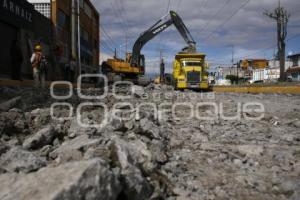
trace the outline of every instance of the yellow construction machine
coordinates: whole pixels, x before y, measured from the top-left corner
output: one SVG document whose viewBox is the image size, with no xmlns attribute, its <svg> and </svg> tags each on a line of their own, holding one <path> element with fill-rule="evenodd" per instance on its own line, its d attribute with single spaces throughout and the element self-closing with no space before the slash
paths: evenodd
<svg viewBox="0 0 300 200">
<path fill-rule="evenodd" d="M 208 76 L 208 65 L 205 61 L 205 54 L 193 52 L 192 53 L 186 52 L 180 52 L 175 56 L 175 60 L 173 64 L 173 84 L 176 90 L 177 89 L 192 89 L 207 90 L 209 89 Z"/>
<path fill-rule="evenodd" d="M 140 35 L 133 46 L 132 53 L 128 53 L 125 60 L 120 59 L 115 56 L 114 59 L 109 59 L 103 62 L 101 66 L 102 66 L 102 72 L 108 76 L 109 80 L 129 80 L 136 81 L 145 74 L 145 57 L 141 54 L 141 50 L 145 44 L 159 34 L 172 25 L 174 25 L 177 29 L 181 35 L 189 45 L 189 49 L 195 49 L 195 42 L 189 38 L 191 37 L 189 32 L 182 20 L 174 11 L 170 11 L 170 16 L 168 20 L 164 20 L 167 16 L 167 15 L 163 17 L 147 30 Z"/>
</svg>

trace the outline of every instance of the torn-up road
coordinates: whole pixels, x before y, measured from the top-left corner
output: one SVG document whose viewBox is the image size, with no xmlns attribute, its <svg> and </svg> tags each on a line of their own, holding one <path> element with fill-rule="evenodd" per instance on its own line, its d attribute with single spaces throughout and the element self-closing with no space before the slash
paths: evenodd
<svg viewBox="0 0 300 200">
<path fill-rule="evenodd" d="M 251 199 L 291 199 L 296 200 L 300 198 L 300 96 L 295 95 L 259 94 L 225 94 L 199 93 L 191 91 L 178 92 L 167 86 L 150 85 L 146 87 L 134 86 L 132 91 L 121 88 L 115 91 L 119 96 L 114 95 L 110 87 L 104 98 L 91 100 L 80 99 L 76 93 L 66 100 L 54 100 L 47 91 L 39 92 L 29 89 L 24 90 L 16 88 L 1 88 L 0 140 L 0 199 L 45 199 L 49 200 L 64 199 L 102 199 L 109 200 L 134 199 L 138 200 L 147 199 Z M 94 95 L 103 91 L 91 89 L 84 91 L 88 95 Z"/>
</svg>

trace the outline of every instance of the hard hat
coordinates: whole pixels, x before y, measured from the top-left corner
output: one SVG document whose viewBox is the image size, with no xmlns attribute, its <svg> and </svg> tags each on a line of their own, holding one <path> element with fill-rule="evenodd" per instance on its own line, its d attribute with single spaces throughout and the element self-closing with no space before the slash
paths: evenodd
<svg viewBox="0 0 300 200">
<path fill-rule="evenodd" d="M 36 45 L 35 48 L 36 51 L 41 51 L 42 48 L 41 45 Z"/>
</svg>

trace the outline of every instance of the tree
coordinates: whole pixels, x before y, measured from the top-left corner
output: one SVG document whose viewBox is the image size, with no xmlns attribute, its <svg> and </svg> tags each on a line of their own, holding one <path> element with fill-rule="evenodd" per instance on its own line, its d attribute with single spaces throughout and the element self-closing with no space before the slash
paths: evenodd
<svg viewBox="0 0 300 200">
<path fill-rule="evenodd" d="M 264 14 L 269 17 L 276 20 L 277 24 L 277 37 L 278 55 L 280 62 L 280 79 L 281 81 L 285 81 L 286 80 L 285 71 L 285 45 L 286 47 L 285 41 L 287 34 L 287 26 L 290 16 L 290 15 L 287 10 L 285 10 L 281 5 L 279 0 L 279 4 L 277 8 L 275 9 L 273 13 L 269 12 L 266 11 Z"/>
<path fill-rule="evenodd" d="M 231 81 L 231 84 L 237 83 L 236 84 L 238 83 L 238 78 L 239 80 L 238 76 L 234 75 L 226 75 L 225 79 L 226 79 Z"/>
</svg>

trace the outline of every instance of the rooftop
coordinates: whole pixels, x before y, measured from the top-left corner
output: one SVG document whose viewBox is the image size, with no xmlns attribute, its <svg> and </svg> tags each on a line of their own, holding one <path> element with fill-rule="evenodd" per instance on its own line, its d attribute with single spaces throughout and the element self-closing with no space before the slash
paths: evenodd
<svg viewBox="0 0 300 200">
<path fill-rule="evenodd" d="M 26 0 L 30 3 L 51 3 L 51 0 Z"/>
<path fill-rule="evenodd" d="M 289 55 L 288 58 L 299 57 L 300 57 L 300 52 L 292 55 Z"/>
</svg>

